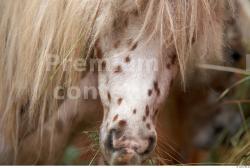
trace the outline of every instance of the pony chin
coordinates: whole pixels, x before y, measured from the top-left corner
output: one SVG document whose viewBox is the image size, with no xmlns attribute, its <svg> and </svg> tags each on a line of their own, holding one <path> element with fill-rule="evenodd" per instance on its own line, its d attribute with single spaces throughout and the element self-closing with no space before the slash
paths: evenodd
<svg viewBox="0 0 250 168">
<path fill-rule="evenodd" d="M 120 150 L 122 151 L 118 151 L 112 154 L 110 164 L 113 165 L 140 165 L 142 161 L 140 159 L 139 155 L 137 154 L 133 151 L 126 151 Z M 125 148 L 124 150 L 126 150 Z"/>
</svg>

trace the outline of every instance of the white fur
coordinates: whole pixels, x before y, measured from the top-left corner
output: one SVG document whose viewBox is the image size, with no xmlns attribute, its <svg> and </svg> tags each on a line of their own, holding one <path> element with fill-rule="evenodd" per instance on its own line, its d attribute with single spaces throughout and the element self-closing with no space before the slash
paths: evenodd
<svg viewBox="0 0 250 168">
<path fill-rule="evenodd" d="M 108 113 L 102 124 L 101 131 L 101 144 L 104 151 L 105 151 L 104 143 L 107 138 L 109 131 L 110 130 L 117 127 L 117 122 L 112 122 L 114 116 L 118 114 L 118 122 L 120 119 L 127 121 L 125 135 L 130 137 L 134 140 L 127 143 L 138 143 L 143 144 L 142 140 L 147 137 L 156 134 L 152 119 L 149 117 L 146 122 L 143 122 L 143 116 L 145 116 L 145 108 L 148 104 L 150 111 L 150 116 L 160 105 L 166 97 L 168 93 L 170 83 L 176 72 L 176 65 L 172 65 L 171 69 L 167 69 L 165 64 L 166 60 L 162 60 L 160 44 L 156 41 L 152 40 L 148 43 L 138 41 L 138 47 L 133 51 L 128 51 L 128 47 L 123 48 L 118 52 L 108 56 L 109 52 L 103 54 L 106 56 L 105 60 L 108 64 L 107 70 L 103 72 L 99 72 L 99 92 L 106 113 Z M 158 83 L 160 91 L 159 97 L 154 89 L 154 82 Z M 114 72 L 115 68 L 120 65 L 121 67 L 121 72 L 117 73 Z M 146 123 L 150 123 L 152 128 L 149 132 L 146 127 Z M 128 55 L 131 61 L 127 64 L 124 60 Z M 123 100 L 119 106 L 117 102 L 120 97 Z M 147 95 L 150 88 L 153 92 L 151 96 Z M 111 96 L 111 103 L 108 97 L 108 91 Z M 101 41 L 101 45 L 105 45 L 105 41 Z M 132 114 L 134 109 L 136 109 L 136 114 Z M 109 158 L 113 156 L 105 156 Z M 150 66 L 150 63 L 155 63 Z M 109 123 L 108 127 L 105 126 Z"/>
</svg>

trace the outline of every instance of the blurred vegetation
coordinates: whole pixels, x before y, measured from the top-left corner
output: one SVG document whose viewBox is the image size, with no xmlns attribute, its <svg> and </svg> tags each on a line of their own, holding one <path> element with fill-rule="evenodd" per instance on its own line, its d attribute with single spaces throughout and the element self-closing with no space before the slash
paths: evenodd
<svg viewBox="0 0 250 168">
<path fill-rule="evenodd" d="M 69 146 L 67 147 L 61 162 L 61 164 L 66 165 L 96 165 L 98 164 L 98 160 L 97 156 L 100 152 L 99 145 L 99 134 L 98 130 L 94 131 L 82 131 L 81 134 L 76 136 L 83 137 L 79 140 L 88 141 L 87 144 L 84 143 L 79 146 L 75 145 L 75 143 L 73 143 Z M 85 154 L 89 156 L 87 156 L 82 158 L 82 155 Z"/>
<path fill-rule="evenodd" d="M 238 112 L 240 113 L 242 117 L 243 123 L 241 127 L 233 137 L 229 138 L 226 137 L 227 130 L 224 131 L 219 140 L 219 141 L 211 152 L 210 158 L 211 160 L 210 161 L 214 163 L 219 162 L 230 164 L 250 164 L 250 75 L 249 75 L 245 77 L 240 81 L 244 81 L 243 83 L 239 83 L 235 87 L 235 94 L 230 98 L 234 101 L 230 101 L 229 100 L 230 104 L 234 104 L 238 108 Z M 225 143 L 222 145 L 223 141 Z"/>
</svg>

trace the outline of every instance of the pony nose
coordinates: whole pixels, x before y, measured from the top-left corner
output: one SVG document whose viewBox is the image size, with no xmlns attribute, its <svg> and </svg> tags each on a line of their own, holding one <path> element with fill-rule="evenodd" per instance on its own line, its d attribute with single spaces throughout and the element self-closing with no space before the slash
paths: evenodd
<svg viewBox="0 0 250 168">
<path fill-rule="evenodd" d="M 156 144 L 156 135 L 153 135 L 148 138 L 147 139 L 148 144 L 146 149 L 143 151 L 142 155 L 147 155 L 151 153 L 152 153 L 155 148 Z"/>
<path fill-rule="evenodd" d="M 126 137 L 123 132 L 120 131 L 115 129 L 111 129 L 113 130 L 110 130 L 107 138 L 105 144 L 106 149 L 112 152 L 120 151 L 126 149 L 132 150 L 136 153 L 140 155 L 147 155 L 151 153 L 154 149 L 156 145 L 156 135 L 154 134 L 146 138 L 138 138 L 137 140 L 134 138 L 126 138 Z"/>
</svg>

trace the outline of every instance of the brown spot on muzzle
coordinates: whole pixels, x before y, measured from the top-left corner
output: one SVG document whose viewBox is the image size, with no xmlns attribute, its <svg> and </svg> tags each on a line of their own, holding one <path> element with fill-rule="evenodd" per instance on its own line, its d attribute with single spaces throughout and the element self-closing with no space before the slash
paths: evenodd
<svg viewBox="0 0 250 168">
<path fill-rule="evenodd" d="M 114 73 L 121 73 L 122 71 L 122 67 L 119 65 L 115 68 Z"/>
<path fill-rule="evenodd" d="M 152 94 L 152 90 L 150 88 L 148 91 L 148 96 L 151 96 Z"/>
<path fill-rule="evenodd" d="M 120 120 L 118 123 L 119 127 L 125 127 L 127 124 L 128 123 L 124 120 Z"/>
<path fill-rule="evenodd" d="M 111 95 L 109 91 L 107 94 L 109 102 L 111 102 Z"/>
<path fill-rule="evenodd" d="M 124 99 L 120 98 L 117 100 L 118 105 L 122 105 L 121 104 L 123 100 Z"/>
<path fill-rule="evenodd" d="M 118 118 L 118 114 L 114 116 L 113 121 L 114 123 Z"/>
<path fill-rule="evenodd" d="M 156 81 L 154 81 L 154 89 L 156 92 L 158 97 L 160 94 L 160 90 L 158 84 L 158 82 Z"/>
<path fill-rule="evenodd" d="M 128 55 L 125 59 L 125 62 L 128 63 L 131 61 L 130 57 Z"/>
</svg>

